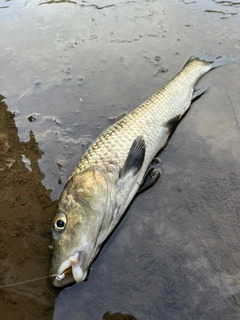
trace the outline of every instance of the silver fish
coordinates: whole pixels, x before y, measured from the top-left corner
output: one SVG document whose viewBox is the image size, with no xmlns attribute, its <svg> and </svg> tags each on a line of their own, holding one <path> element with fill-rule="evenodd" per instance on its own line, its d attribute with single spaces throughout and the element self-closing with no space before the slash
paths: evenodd
<svg viewBox="0 0 240 320">
<path fill-rule="evenodd" d="M 182 69 L 174 78 L 137 108 L 127 115 L 120 119 L 101 134 L 87 150 L 71 175 L 62 193 L 58 204 L 58 208 L 52 224 L 52 230 L 53 248 L 52 263 L 49 274 L 57 274 L 53 282 L 54 286 L 61 287 L 74 282 L 81 282 L 86 278 L 88 270 L 102 246 L 104 241 L 117 225 L 132 200 L 143 183 L 150 164 L 158 152 L 165 146 L 172 131 L 189 108 L 193 99 L 205 92 L 208 88 L 195 89 L 195 85 L 201 76 L 212 69 L 231 62 L 231 58 L 227 56 L 214 56 L 200 51 L 189 59 Z"/>
</svg>

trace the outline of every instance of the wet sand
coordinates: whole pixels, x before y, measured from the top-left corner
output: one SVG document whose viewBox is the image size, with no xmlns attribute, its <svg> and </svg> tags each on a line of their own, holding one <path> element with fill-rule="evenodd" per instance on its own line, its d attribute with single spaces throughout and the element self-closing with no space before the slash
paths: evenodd
<svg viewBox="0 0 240 320">
<path fill-rule="evenodd" d="M 165 1 L 135 1 L 117 2 L 103 1 L 96 3 L 73 1 L 4 1 L 0 2 L 1 38 L 0 94 L 5 97 L 0 106 L 0 140 L 1 144 L 0 163 L 1 212 L 0 285 L 46 276 L 50 261 L 49 245 L 51 241 L 50 230 L 57 199 L 68 177 L 86 148 L 117 116 L 136 107 L 175 75 L 194 51 L 203 46 L 213 54 L 230 54 L 239 57 L 240 39 L 238 31 L 240 26 L 240 5 L 236 2 L 163 0 Z M 213 71 L 200 80 L 198 87 L 209 85 L 209 90 L 193 104 L 190 111 L 180 124 L 161 156 L 162 177 L 156 185 L 135 199 L 121 224 L 115 231 L 92 266 L 89 280 L 62 291 L 55 302 L 56 292 L 50 294 L 46 280 L 0 290 L 1 312 L 5 319 L 115 319 L 113 314 L 120 319 L 205 319 L 238 319 L 240 310 L 239 237 L 240 226 L 239 165 L 240 153 L 239 62 Z"/>
<path fill-rule="evenodd" d="M 50 196 L 50 190 L 47 190 L 42 184 L 43 175 L 40 171 L 38 165 L 38 160 L 43 155 L 37 144 L 33 133 L 31 132 L 28 142 L 20 142 L 14 119 L 14 114 L 9 111 L 1 95 L 0 100 L 0 139 L 1 147 L 0 164 L 1 216 L 1 229 L 0 233 L 1 245 L 0 253 L 1 269 L 1 285 L 6 285 L 41 277 L 45 275 L 48 269 L 48 261 L 50 257 L 48 246 L 50 235 L 50 229 L 51 213 L 56 207 L 56 203 L 51 201 Z M 52 319 L 53 305 L 54 300 L 48 291 L 46 281 L 43 280 L 39 281 L 0 289 L 0 306 L 2 319 Z M 22 154 L 31 161 L 31 166 L 26 167 L 22 159 Z"/>
</svg>

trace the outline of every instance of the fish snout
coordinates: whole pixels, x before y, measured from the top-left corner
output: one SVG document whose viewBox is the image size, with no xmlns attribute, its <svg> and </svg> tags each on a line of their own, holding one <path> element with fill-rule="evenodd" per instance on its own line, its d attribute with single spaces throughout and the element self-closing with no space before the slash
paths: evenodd
<svg viewBox="0 0 240 320">
<path fill-rule="evenodd" d="M 53 285 L 57 287 L 62 287 L 74 282 L 80 282 L 84 280 L 86 278 L 87 274 L 87 270 L 83 270 L 81 266 L 83 261 L 84 253 L 83 251 L 78 251 L 80 252 L 76 252 L 66 259 L 60 266 L 58 270 L 57 275 L 53 282 Z"/>
</svg>

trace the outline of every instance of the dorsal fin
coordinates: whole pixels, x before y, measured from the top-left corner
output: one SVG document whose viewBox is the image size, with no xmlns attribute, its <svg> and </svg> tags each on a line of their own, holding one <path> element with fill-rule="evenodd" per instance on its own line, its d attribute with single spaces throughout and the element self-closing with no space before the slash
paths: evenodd
<svg viewBox="0 0 240 320">
<path fill-rule="evenodd" d="M 131 173 L 133 176 L 137 174 L 141 168 L 144 161 L 145 154 L 145 150 L 146 146 L 145 147 L 145 142 L 142 136 L 138 136 L 133 142 L 131 148 L 130 148 L 128 156 L 118 178 L 123 179 Z"/>
</svg>

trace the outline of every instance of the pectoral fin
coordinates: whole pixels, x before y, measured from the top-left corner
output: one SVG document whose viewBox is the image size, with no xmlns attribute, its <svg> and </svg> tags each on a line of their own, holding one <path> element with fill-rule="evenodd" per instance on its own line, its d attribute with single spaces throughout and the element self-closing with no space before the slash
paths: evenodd
<svg viewBox="0 0 240 320">
<path fill-rule="evenodd" d="M 145 155 L 145 142 L 142 136 L 138 136 L 134 141 L 130 149 L 128 156 L 122 169 L 120 173 L 120 174 L 119 178 L 124 180 L 124 178 L 125 178 L 130 174 L 133 176 L 137 174 L 141 168 L 143 164 Z"/>
</svg>

